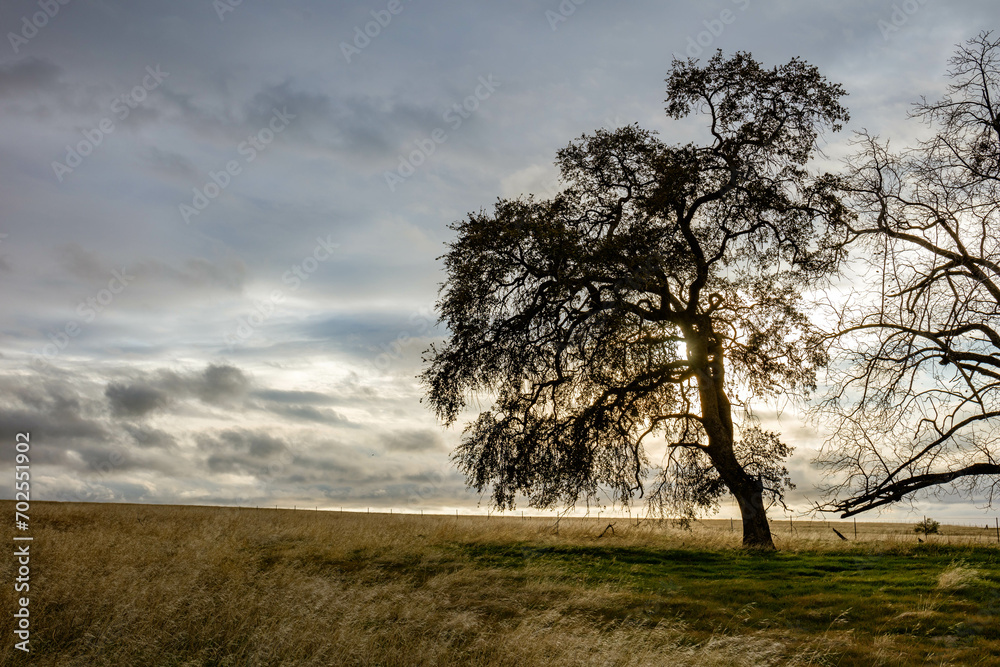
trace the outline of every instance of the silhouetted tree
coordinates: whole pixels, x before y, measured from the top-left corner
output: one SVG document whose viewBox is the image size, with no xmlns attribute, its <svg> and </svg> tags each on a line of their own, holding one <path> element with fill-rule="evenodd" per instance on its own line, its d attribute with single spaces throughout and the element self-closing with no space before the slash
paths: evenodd
<svg viewBox="0 0 1000 667">
<path fill-rule="evenodd" d="M 855 156 L 848 176 L 851 206 L 859 215 L 850 225 L 848 241 L 862 249 L 868 265 L 869 294 L 855 293 L 852 303 L 839 309 L 838 356 L 847 361 L 834 391 L 818 409 L 821 420 L 838 428 L 819 459 L 838 479 L 824 508 L 848 516 L 901 500 L 922 489 L 940 490 L 944 484 L 968 492 L 986 491 L 990 502 L 1000 477 L 997 418 L 1000 414 L 1000 42 L 985 32 L 961 46 L 951 61 L 949 92 L 940 101 L 917 103 L 913 115 L 933 128 L 933 136 L 911 149 L 894 153 L 876 137 L 860 134 L 861 151 Z"/>
<path fill-rule="evenodd" d="M 824 126 L 838 130 L 848 114 L 838 101 L 845 92 L 800 60 L 767 70 L 743 52 L 727 59 L 719 52 L 705 66 L 676 60 L 667 83 L 666 113 L 674 119 L 703 113 L 709 143 L 667 146 L 652 133 L 633 126 L 585 135 L 557 153 L 564 189 L 551 200 L 498 200 L 492 213 L 479 212 L 452 226 L 457 235 L 444 258 L 447 274 L 438 306 L 451 335 L 442 348 L 431 347 L 422 376 L 433 409 L 447 425 L 459 419 L 472 394 L 493 403 L 467 426 L 454 458 L 474 489 L 491 487 L 494 506 L 512 509 L 519 493 L 537 508 L 596 501 L 602 488 L 623 504 L 644 493 L 651 470 L 646 451 L 649 438 L 664 437 L 668 453 L 648 497 L 652 508 L 693 516 L 695 510 L 714 507 L 728 489 L 742 510 L 745 546 L 773 548 L 763 499 L 778 500 L 789 481 L 782 462 L 791 448 L 754 424 L 747 400 L 814 386 L 815 372 L 827 359 L 812 343 L 813 330 L 800 306 L 800 292 L 834 271 L 841 254 L 818 232 L 844 215 L 831 176 L 812 177 L 805 168 Z M 734 424 L 734 409 L 743 419 L 743 429 Z"/>
</svg>

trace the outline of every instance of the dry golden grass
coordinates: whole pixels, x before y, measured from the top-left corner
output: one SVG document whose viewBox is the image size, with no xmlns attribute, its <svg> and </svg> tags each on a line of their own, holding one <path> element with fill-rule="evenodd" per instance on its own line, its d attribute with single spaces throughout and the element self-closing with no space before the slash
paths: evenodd
<svg viewBox="0 0 1000 667">
<path fill-rule="evenodd" d="M 32 504 L 31 665 L 731 665 L 900 664 L 893 655 L 910 655 L 908 640 L 875 634 L 870 653 L 878 662 L 846 662 L 839 656 L 858 642 L 842 618 L 822 612 L 807 625 L 775 624 L 772 612 L 723 603 L 701 610 L 697 593 L 683 599 L 664 587 L 665 574 L 644 579 L 647 553 L 712 554 L 753 566 L 726 522 L 701 522 L 690 533 L 649 522 L 638 525 L 624 520 L 563 519 L 556 534 L 553 520 L 397 515 L 191 507 L 38 503 Z M 800 524 L 797 535 L 778 535 L 779 548 L 822 558 L 845 548 L 828 526 Z M 981 572 L 961 561 L 936 579 L 940 597 L 980 580 Z M 574 559 L 595 557 L 591 550 L 608 546 L 612 568 L 605 570 Z M 9 638 L 0 648 L 2 664 L 26 664 Z M 851 545 L 853 555 L 879 552 L 874 538 L 866 545 Z M 0 559 L 4 580 L 12 581 L 13 558 Z M 13 622 L 8 613 L 0 627 L 4 637 L 12 638 Z M 3 594 L 5 609 L 13 609 L 15 595 L 9 585 Z M 596 537 L 608 522 L 615 522 L 615 536 Z M 659 590 L 645 590 L 645 581 L 659 582 Z"/>
<path fill-rule="evenodd" d="M 981 573 L 978 569 L 971 567 L 963 560 L 953 561 L 938 577 L 937 588 L 944 591 L 960 591 L 979 582 Z"/>
</svg>

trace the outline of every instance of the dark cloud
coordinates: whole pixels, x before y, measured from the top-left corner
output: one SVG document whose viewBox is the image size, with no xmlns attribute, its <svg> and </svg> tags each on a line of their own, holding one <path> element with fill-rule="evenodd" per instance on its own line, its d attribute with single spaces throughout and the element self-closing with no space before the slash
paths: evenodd
<svg viewBox="0 0 1000 667">
<path fill-rule="evenodd" d="M 26 92 L 51 91 L 62 89 L 60 78 L 63 74 L 63 69 L 45 58 L 25 57 L 6 64 L 0 64 L 0 99 L 22 94 Z"/>
<path fill-rule="evenodd" d="M 209 453 L 206 462 L 208 467 L 212 472 L 263 475 L 272 474 L 284 466 L 279 461 L 279 455 L 288 450 L 288 444 L 283 440 L 261 430 L 231 429 L 215 435 L 205 434 L 197 436 L 196 440 L 200 449 Z"/>
<path fill-rule="evenodd" d="M 275 404 L 264 408 L 271 413 L 298 421 L 314 422 L 323 424 L 353 427 L 357 426 L 341 414 L 333 410 L 327 409 L 320 409 L 307 405 L 293 405 Z"/>
<path fill-rule="evenodd" d="M 141 425 L 131 424 L 126 424 L 122 426 L 131 436 L 135 443 L 139 446 L 145 448 L 168 449 L 175 449 L 178 444 L 177 438 L 166 431 Z"/>
<path fill-rule="evenodd" d="M 43 408 L 14 408 L 2 407 L 0 411 L 0 432 L 11 434 L 22 432 L 30 432 L 34 440 L 39 446 L 35 447 L 36 453 L 42 454 L 47 461 L 63 460 L 66 450 L 82 443 L 99 443 L 109 440 L 111 432 L 100 420 L 87 418 L 71 407 L 56 411 Z"/>
<path fill-rule="evenodd" d="M 61 65 L 55 63 L 52 58 L 29 56 L 4 65 L 0 63 L 0 104 L 11 117 L 28 117 L 35 121 L 53 122 L 64 127 L 72 127 L 72 123 L 83 117 L 102 113 L 108 115 L 113 88 L 106 80 L 85 82 L 76 79 Z M 101 120 L 99 115 L 94 121 Z"/>
<path fill-rule="evenodd" d="M 207 404 L 219 406 L 233 406 L 239 404 L 248 394 L 251 384 L 249 377 L 240 369 L 234 366 L 209 364 L 203 371 L 182 373 L 170 370 L 162 370 L 147 374 L 133 375 L 134 379 L 128 382 L 111 382 L 104 392 L 114 416 L 128 418 L 143 417 L 155 411 L 162 411 L 176 401 L 193 398 Z"/>
<path fill-rule="evenodd" d="M 114 431 L 101 416 L 100 403 L 74 385 L 37 375 L 0 376 L 0 432 L 12 440 L 15 433 L 29 432 L 32 444 L 33 461 L 43 464 L 57 465 L 74 464 L 70 452 L 101 450 L 106 451 L 115 440 Z"/>
<path fill-rule="evenodd" d="M 332 385 L 330 393 L 306 390 L 283 390 L 260 385 L 243 368 L 220 362 L 197 369 L 165 369 L 140 371 L 124 366 L 104 378 L 85 369 L 73 372 L 43 363 L 27 376 L 0 373 L 0 428 L 6 432 L 31 431 L 35 461 L 50 468 L 46 481 L 38 486 L 39 497 L 64 500 L 154 502 L 177 500 L 173 493 L 183 492 L 203 500 L 226 498 L 228 503 L 266 503 L 271 494 L 308 494 L 312 498 L 365 503 L 419 494 L 418 486 L 432 483 L 419 470 L 427 464 L 381 457 L 372 440 L 412 456 L 436 452 L 441 443 L 432 430 L 397 428 L 380 438 L 378 422 L 357 423 L 327 406 L 352 401 L 350 394 L 362 386 L 351 375 Z M 218 475 L 254 478 L 255 488 L 219 495 Z M 233 419 L 247 420 L 249 415 L 269 425 L 231 427 Z M 354 434 L 342 441 L 330 440 L 330 430 L 349 428 Z M 197 428 L 188 420 L 193 416 L 197 418 Z M 367 405 L 362 391 L 359 405 Z M 212 411 L 196 411 L 207 404 Z"/>
<path fill-rule="evenodd" d="M 213 404 L 228 404 L 243 398 L 247 395 L 250 385 L 250 380 L 244 372 L 236 367 L 225 365 L 209 365 L 200 376 L 195 378 L 192 382 L 193 389 L 200 400 Z"/>
<path fill-rule="evenodd" d="M 393 158 L 400 149 L 413 150 L 405 145 L 415 134 L 426 133 L 445 124 L 442 116 L 446 108 L 442 103 L 407 100 L 394 93 L 359 95 L 337 91 L 329 93 L 304 90 L 289 79 L 280 84 L 264 86 L 244 104 L 244 129 L 255 132 L 268 125 L 276 111 L 286 111 L 294 117 L 282 134 L 282 141 L 298 144 L 311 150 L 323 149 L 332 155 L 346 156 L 369 163 Z"/>
<path fill-rule="evenodd" d="M 152 386 L 137 384 L 126 384 L 111 383 L 105 391 L 105 395 L 108 399 L 113 413 L 116 416 L 129 418 L 134 417 L 142 417 L 155 410 L 165 408 L 169 402 L 168 396 L 160 390 Z"/>
<path fill-rule="evenodd" d="M 380 439 L 384 447 L 391 452 L 421 452 L 444 451 L 446 448 L 439 432 L 424 429 L 420 430 L 397 431 L 380 435 Z"/>
</svg>

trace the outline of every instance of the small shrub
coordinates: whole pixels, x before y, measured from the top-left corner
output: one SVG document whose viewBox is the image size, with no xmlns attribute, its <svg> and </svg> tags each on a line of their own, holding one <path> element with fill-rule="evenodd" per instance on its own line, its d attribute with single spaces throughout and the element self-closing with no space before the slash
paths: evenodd
<svg viewBox="0 0 1000 667">
<path fill-rule="evenodd" d="M 930 518 L 924 518 L 922 521 L 918 522 L 914 525 L 914 529 L 915 533 L 922 533 L 926 536 L 930 534 L 938 534 L 940 526 L 939 522 Z"/>
</svg>

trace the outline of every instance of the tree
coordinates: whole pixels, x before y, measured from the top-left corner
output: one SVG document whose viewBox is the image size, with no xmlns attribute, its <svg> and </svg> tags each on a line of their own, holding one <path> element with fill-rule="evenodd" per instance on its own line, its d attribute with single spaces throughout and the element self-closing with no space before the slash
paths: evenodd
<svg viewBox="0 0 1000 667">
<path fill-rule="evenodd" d="M 925 538 L 930 534 L 938 534 L 940 529 L 940 522 L 930 518 L 925 517 L 921 521 L 914 524 L 914 532 L 924 534 Z"/>
<path fill-rule="evenodd" d="M 744 52 L 727 59 L 719 51 L 705 66 L 676 60 L 667 83 L 666 113 L 674 119 L 703 113 L 710 143 L 669 146 L 636 125 L 585 135 L 556 154 L 564 188 L 554 199 L 498 199 L 492 214 L 480 211 L 451 226 L 457 235 L 444 258 L 447 274 L 438 307 L 451 335 L 442 347 L 431 346 L 422 377 L 434 412 L 448 425 L 458 420 L 473 393 L 493 403 L 467 426 L 454 458 L 474 489 L 492 488 L 492 503 L 499 509 L 512 509 L 520 493 L 535 507 L 598 501 L 602 489 L 623 505 L 644 494 L 652 471 L 646 449 L 657 436 L 668 453 L 652 481 L 649 508 L 688 516 L 716 505 L 726 490 L 734 495 L 742 512 L 745 546 L 773 548 L 764 501 L 780 500 L 790 480 L 781 462 L 791 449 L 754 423 L 749 400 L 814 386 L 816 371 L 827 359 L 811 342 L 815 332 L 800 307 L 800 291 L 824 278 L 836 267 L 842 253 L 819 231 L 844 215 L 831 176 L 811 176 L 805 168 L 824 126 L 838 130 L 848 114 L 838 101 L 845 92 L 798 58 L 768 71 Z"/>
<path fill-rule="evenodd" d="M 983 491 L 990 502 L 1000 480 L 996 419 L 1000 414 L 1000 41 L 983 32 L 960 47 L 951 61 L 949 89 L 941 101 L 917 103 L 913 115 L 934 130 L 931 137 L 910 149 L 894 153 L 878 138 L 862 133 L 847 179 L 847 196 L 858 217 L 850 222 L 846 240 L 864 251 L 870 293 L 854 295 L 853 306 L 840 308 L 836 339 L 845 368 L 818 412 L 823 421 L 837 426 L 818 461 L 840 478 L 830 489 L 825 509 L 848 516 L 909 498 L 920 489 L 939 491 L 948 487 L 972 494 Z"/>
</svg>

